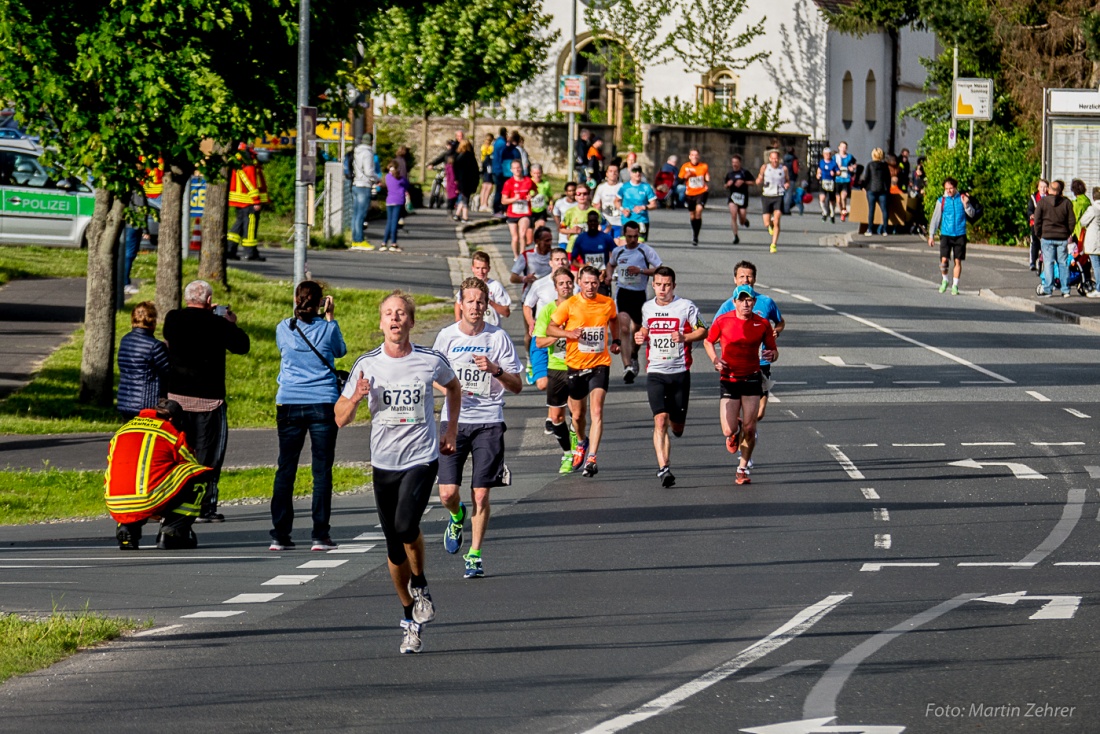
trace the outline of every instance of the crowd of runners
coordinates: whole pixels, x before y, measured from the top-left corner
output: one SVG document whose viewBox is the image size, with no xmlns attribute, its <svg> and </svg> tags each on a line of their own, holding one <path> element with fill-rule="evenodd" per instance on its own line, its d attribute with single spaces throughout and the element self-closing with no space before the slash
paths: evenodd
<svg viewBox="0 0 1100 734">
<path fill-rule="evenodd" d="M 339 426 L 353 421 L 358 405 L 366 400 L 372 416 L 371 449 L 375 496 L 391 574 L 403 611 L 401 653 L 420 652 L 424 626 L 436 617 L 427 583 L 421 519 L 438 480 L 440 502 L 449 514 L 442 541 L 449 555 L 462 551 L 468 522 L 471 533 L 462 575 L 473 580 L 487 573 L 483 549 L 489 525 L 492 488 L 510 484 L 511 472 L 505 461 L 505 398 L 529 385 L 545 393 L 545 434 L 562 450 L 558 473 L 593 478 L 599 473 L 599 451 L 605 435 L 606 402 L 617 354 L 627 386 L 640 377 L 644 350 L 646 391 L 652 414 L 656 483 L 665 489 L 675 486 L 670 438 L 684 435 L 688 418 L 694 345 L 701 341 L 720 383 L 719 420 L 725 447 L 736 456 L 735 485 L 750 484 L 758 422 L 765 415 L 771 365 L 778 357 L 776 338 L 786 324 L 773 301 L 755 290 L 756 266 L 741 260 L 733 267 L 732 295 L 709 320 L 692 300 L 677 294 L 677 274 L 644 239 L 649 231 L 648 211 L 656 205 L 654 191 L 633 168 L 628 182 L 622 182 L 613 165 L 596 191 L 571 183 L 550 210 L 558 235 L 545 224 L 533 229 L 533 246 L 517 254 L 508 280 L 522 288 L 523 350 L 498 324 L 513 306 L 504 286 L 489 276 L 489 256 L 479 250 L 471 258 L 471 276 L 462 281 L 455 300 L 455 323 L 441 330 L 431 348 L 410 342 L 416 308 L 409 295 L 395 291 L 380 304 L 383 344 L 356 360 L 335 410 Z M 739 223 L 748 202 L 736 182 L 764 182 L 766 199 L 785 183 L 765 164 L 755 180 L 739 174 L 738 158 L 728 180 L 731 216 Z M 705 190 L 692 195 L 691 223 L 697 237 L 710 175 L 693 150 L 686 179 Z M 446 396 L 438 425 L 433 412 L 433 388 Z M 765 223 L 774 226 L 773 251 L 781 214 L 765 210 Z"/>
</svg>

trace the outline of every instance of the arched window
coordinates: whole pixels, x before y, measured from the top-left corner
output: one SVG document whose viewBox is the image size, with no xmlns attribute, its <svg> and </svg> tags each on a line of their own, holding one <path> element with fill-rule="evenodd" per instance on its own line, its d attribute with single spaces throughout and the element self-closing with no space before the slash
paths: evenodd
<svg viewBox="0 0 1100 734">
<path fill-rule="evenodd" d="M 842 81 L 842 122 L 845 129 L 850 129 L 853 119 L 853 78 L 850 71 L 846 71 Z"/>
<path fill-rule="evenodd" d="M 732 109 L 736 104 L 737 98 L 738 80 L 736 76 L 727 70 L 722 70 L 713 75 L 711 84 L 713 91 L 714 101 L 721 104 L 727 109 Z"/>
<path fill-rule="evenodd" d="M 634 115 L 635 97 L 633 84 L 629 83 L 617 78 L 618 74 L 609 74 L 604 62 L 613 61 L 619 64 L 628 63 L 624 58 L 625 49 L 615 40 L 589 37 L 578 44 L 576 63 L 576 73 L 587 77 L 588 83 L 587 94 L 588 110 L 601 110 L 608 115 L 614 114 L 610 107 L 609 83 L 615 85 L 625 119 L 632 119 Z M 582 53 L 582 50 L 589 50 L 589 54 Z"/>
<path fill-rule="evenodd" d="M 877 115 L 876 82 L 873 70 L 869 70 L 865 82 L 865 117 L 868 129 L 873 129 L 877 119 Z"/>
</svg>

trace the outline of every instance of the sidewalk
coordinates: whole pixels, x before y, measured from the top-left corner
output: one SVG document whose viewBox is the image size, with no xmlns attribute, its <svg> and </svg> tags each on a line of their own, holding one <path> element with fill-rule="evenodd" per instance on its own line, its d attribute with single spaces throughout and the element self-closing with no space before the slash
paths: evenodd
<svg viewBox="0 0 1100 734">
<path fill-rule="evenodd" d="M 1058 293 L 1048 298 L 1037 298 L 1038 274 L 1028 270 L 1028 250 L 1020 247 L 1008 247 L 970 243 L 967 247 L 967 257 L 963 264 L 960 288 L 962 292 L 994 300 L 1014 309 L 1036 313 L 1056 320 L 1079 325 L 1092 331 L 1100 331 L 1100 299 L 1086 299 L 1071 289 L 1071 298 L 1062 298 Z M 848 253 L 928 282 L 931 288 L 940 283 L 938 248 L 929 248 L 925 239 L 911 235 L 899 235 L 866 237 L 853 232 L 839 237 L 823 238 L 822 244 L 844 248 Z"/>
<path fill-rule="evenodd" d="M 408 233 L 401 236 L 402 253 L 352 252 L 341 250 L 310 250 L 308 257 L 313 276 L 339 287 L 388 290 L 399 288 L 451 299 L 457 276 L 469 274 L 469 256 L 460 256 L 463 230 L 444 211 L 425 209 L 408 218 Z M 15 280 L 0 288 L 0 341 L 6 348 L 0 351 L 0 398 L 30 381 L 41 363 L 82 324 L 85 295 L 83 279 Z M 104 470 L 110 433 L 38 435 L 0 435 L 0 470 L 41 469 L 47 464 L 56 469 Z M 224 466 L 228 467 L 274 467 L 279 451 L 275 429 L 231 429 Z M 367 462 L 369 425 L 355 425 L 341 430 L 346 439 L 338 443 L 336 460 L 340 463 Z M 232 266 L 277 278 L 293 277 L 293 250 L 263 249 L 267 262 Z M 506 282 L 511 260 L 494 262 L 494 275 Z M 473 222 L 473 231 L 488 217 L 481 215 Z M 303 451 L 301 464 L 309 465 L 309 451 Z M 374 222 L 368 236 L 382 234 Z"/>
</svg>

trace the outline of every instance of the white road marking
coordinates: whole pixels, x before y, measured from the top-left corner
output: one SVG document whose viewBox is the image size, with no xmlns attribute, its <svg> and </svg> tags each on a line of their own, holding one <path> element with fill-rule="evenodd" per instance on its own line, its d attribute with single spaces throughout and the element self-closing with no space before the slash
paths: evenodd
<svg viewBox="0 0 1100 734">
<path fill-rule="evenodd" d="M 0 581 L 0 584 L 7 585 L 43 585 L 66 584 L 75 584 L 75 581 Z"/>
<path fill-rule="evenodd" d="M 378 532 L 365 532 L 352 539 L 355 541 L 380 541 L 384 540 L 384 533 Z"/>
<path fill-rule="evenodd" d="M 1037 472 L 1026 465 L 1021 463 L 1011 462 L 978 462 L 972 459 L 967 459 L 948 463 L 949 466 L 956 466 L 966 468 L 980 469 L 991 466 L 1003 466 L 1010 470 L 1017 479 L 1046 479 L 1047 477 Z"/>
<path fill-rule="evenodd" d="M 521 442 L 517 450 L 517 456 L 536 456 L 561 455 L 561 450 L 553 436 L 548 436 L 544 434 L 546 416 L 528 417 L 524 423 Z"/>
<path fill-rule="evenodd" d="M 796 660 L 739 680 L 740 683 L 763 683 L 821 662 L 820 660 Z"/>
<path fill-rule="evenodd" d="M 789 295 L 790 293 L 789 291 L 781 288 L 775 287 L 771 287 L 771 289 L 779 293 L 786 294 L 784 295 Z"/>
<path fill-rule="evenodd" d="M 813 303 L 812 299 L 798 294 L 791 293 L 790 295 L 794 298 L 803 302 Z"/>
<path fill-rule="evenodd" d="M 621 715 L 588 730 L 583 734 L 613 734 L 635 724 L 649 719 L 665 712 L 690 697 L 706 689 L 783 646 L 809 629 L 840 603 L 851 597 L 850 593 L 829 596 L 799 612 L 786 623 L 768 635 L 746 648 L 734 658 L 697 678 L 645 704 L 629 713 Z"/>
<path fill-rule="evenodd" d="M 894 443 L 893 446 L 896 447 L 941 447 L 945 446 L 945 443 Z"/>
<path fill-rule="evenodd" d="M 877 572 L 887 567 L 896 568 L 914 568 L 937 567 L 941 564 L 937 562 L 884 562 L 882 563 L 864 563 L 860 570 L 864 572 Z"/>
<path fill-rule="evenodd" d="M 880 499 L 880 497 L 876 490 L 872 488 L 861 488 L 861 492 L 865 499 L 871 500 L 875 500 Z"/>
<path fill-rule="evenodd" d="M 1057 562 L 1052 565 L 1056 566 L 1100 566 L 1100 561 L 1090 561 L 1086 562 Z"/>
<path fill-rule="evenodd" d="M 797 414 L 793 411 L 789 409 L 785 411 L 793 417 L 793 418 L 798 419 L 798 418 Z"/>
<path fill-rule="evenodd" d="M 1054 447 L 1075 446 L 1082 446 L 1086 443 L 1082 441 L 1070 441 L 1068 442 L 1031 442 L 1031 445 L 1036 446 L 1050 446 Z"/>
<path fill-rule="evenodd" d="M 769 393 L 769 402 L 780 403 L 781 401 L 779 397 L 775 394 L 774 390 Z"/>
<path fill-rule="evenodd" d="M 739 729 L 746 734 L 902 734 L 905 730 L 906 726 L 880 725 L 848 725 L 832 724 L 838 717 L 832 716 L 818 718 L 807 718 L 800 721 L 791 721 L 757 727 Z"/>
<path fill-rule="evenodd" d="M 1034 567 L 1035 563 L 1015 562 L 959 562 L 956 567 L 992 567 L 1015 568 L 1022 568 L 1026 569 Z"/>
<path fill-rule="evenodd" d="M 337 559 L 324 559 L 322 560 L 312 560 L 298 566 L 297 568 L 302 569 L 327 568 L 335 568 L 347 563 L 346 559 L 341 560 Z"/>
<path fill-rule="evenodd" d="M 806 385 L 809 383 L 805 381 L 775 381 L 775 385 Z"/>
<path fill-rule="evenodd" d="M 1091 416 L 1080 411 L 1072 408 L 1063 408 L 1064 411 L 1078 418 L 1087 419 L 1091 418 Z"/>
<path fill-rule="evenodd" d="M 223 604 L 246 603 L 264 603 L 269 602 L 283 595 L 282 593 L 242 593 L 221 603 Z"/>
<path fill-rule="evenodd" d="M 893 381 L 893 384 L 898 385 L 937 385 L 942 383 L 937 380 L 923 381 L 925 380 L 900 380 L 896 381 Z"/>
<path fill-rule="evenodd" d="M 174 624 L 155 628 L 136 633 L 132 637 L 146 637 L 159 635 L 183 627 L 181 624 Z"/>
<path fill-rule="evenodd" d="M 0 569 L 41 569 L 45 570 L 50 569 L 68 569 L 91 568 L 95 566 L 85 565 L 54 565 L 0 565 Z"/>
<path fill-rule="evenodd" d="M 837 310 L 836 309 L 832 307 L 825 304 L 817 304 L 815 303 L 818 307 L 823 309 L 827 311 L 835 312 Z"/>
<path fill-rule="evenodd" d="M 1091 479 L 1100 479 L 1100 466 L 1086 466 L 1084 467 Z"/>
<path fill-rule="evenodd" d="M 325 552 L 328 554 L 359 554 L 368 552 L 376 546 L 372 544 L 373 545 L 343 545 L 336 549 Z"/>
<path fill-rule="evenodd" d="M 1087 493 L 1086 489 L 1068 489 L 1066 505 L 1064 506 L 1062 516 L 1045 540 L 1034 550 L 1021 560 L 1021 563 L 1030 563 L 1034 565 L 1043 560 L 1063 544 L 1068 538 L 1083 514 L 1083 507 Z"/>
<path fill-rule="evenodd" d="M 826 447 L 850 478 L 855 479 L 864 479 L 865 477 L 854 464 L 840 449 L 837 445 L 826 445 Z"/>
<path fill-rule="evenodd" d="M 225 610 L 223 611 L 202 611 L 190 614 L 184 615 L 180 618 L 186 619 L 205 618 L 226 618 L 246 613 L 243 611 L 239 611 Z"/>
<path fill-rule="evenodd" d="M 940 348 L 932 346 L 902 334 L 864 318 L 843 312 L 837 312 L 841 315 L 899 339 L 923 348 L 929 351 L 994 379 L 1005 384 L 1016 384 L 1013 380 L 980 366 Z"/>
<path fill-rule="evenodd" d="M 973 447 L 996 446 L 1013 446 L 1017 445 L 1013 442 L 1006 441 L 1002 442 L 995 441 L 993 442 L 962 442 L 960 445 L 964 447 Z"/>
<path fill-rule="evenodd" d="M 821 355 L 820 359 L 836 367 L 863 368 L 868 368 L 874 371 L 886 369 L 890 368 L 890 365 L 885 365 L 873 363 L 868 363 L 858 364 L 854 363 L 850 364 L 845 362 L 843 358 L 839 356 L 827 356 Z"/>
<path fill-rule="evenodd" d="M 293 586 L 305 584 L 318 577 L 314 575 L 303 574 L 299 575 L 295 574 L 289 574 L 287 575 L 279 575 L 262 583 L 261 585 L 270 586 Z"/>
<path fill-rule="evenodd" d="M 890 518 L 888 508 L 873 508 L 873 514 L 875 521 L 889 522 Z"/>
<path fill-rule="evenodd" d="M 1036 391 L 1029 390 L 1025 392 L 1035 399 L 1041 402 L 1050 402 L 1050 399 L 1044 395 Z"/>
<path fill-rule="evenodd" d="M 831 385 L 871 385 L 875 384 L 873 380 L 867 381 L 826 381 L 826 384 Z"/>
<path fill-rule="evenodd" d="M 889 549 L 892 545 L 892 538 L 890 534 L 876 534 L 874 544 L 876 548 L 883 549 Z"/>
<path fill-rule="evenodd" d="M 265 560 L 277 558 L 274 554 L 258 556 L 195 556 L 191 555 L 179 556 L 170 556 L 153 553 L 145 554 L 124 553 L 120 555 L 87 557 L 19 558 L 18 560 L 28 562 L 49 562 L 53 561 L 72 562 L 100 562 L 163 561 L 167 560 L 176 561 L 236 560 Z M 0 548 L 0 551 L 21 551 L 25 552 L 32 549 L 16 547 Z M 116 544 L 105 547 L 117 552 L 118 548 Z M 52 550 L 64 550 L 59 547 Z M 41 547 L 32 550 L 43 550 Z"/>
<path fill-rule="evenodd" d="M 1026 591 L 1013 592 L 979 598 L 975 600 L 1008 605 L 1014 605 L 1021 601 L 1032 600 L 1044 600 L 1048 602 L 1028 618 L 1032 620 L 1047 619 L 1070 619 L 1074 617 L 1082 598 L 1078 596 L 1067 595 L 1051 596 L 1028 596 Z"/>
<path fill-rule="evenodd" d="M 960 385 L 995 385 L 1004 384 L 1000 381 L 994 380 L 975 380 L 973 381 L 960 381 Z"/>
</svg>

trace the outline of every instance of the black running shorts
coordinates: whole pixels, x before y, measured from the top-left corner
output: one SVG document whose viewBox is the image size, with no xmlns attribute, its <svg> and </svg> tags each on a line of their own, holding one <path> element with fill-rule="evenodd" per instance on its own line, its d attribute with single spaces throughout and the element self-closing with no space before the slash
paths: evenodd
<svg viewBox="0 0 1100 734">
<path fill-rule="evenodd" d="M 590 369 L 576 370 L 571 368 L 568 370 L 569 398 L 576 400 L 584 400 L 594 389 L 602 389 L 606 392 L 609 385 L 610 366 L 598 366 Z"/>
<path fill-rule="evenodd" d="M 743 397 L 758 396 L 763 396 L 763 374 L 759 372 L 752 375 L 720 380 L 720 397 L 739 400 Z"/>
<path fill-rule="evenodd" d="M 413 544 L 420 535 L 420 522 L 434 486 L 439 464 L 438 459 L 428 463 L 396 471 L 372 467 L 374 496 L 381 527 L 386 541 L 388 559 L 395 565 L 401 565 L 407 558 L 405 544 Z"/>
<path fill-rule="evenodd" d="M 616 305 L 618 313 L 627 313 L 635 325 L 643 325 L 642 307 L 647 300 L 647 294 L 645 290 L 640 291 L 632 290 L 623 287 L 619 287 L 616 294 Z"/>
<path fill-rule="evenodd" d="M 695 209 L 700 207 L 705 208 L 709 197 L 709 191 L 708 191 L 701 194 L 693 196 L 686 196 L 685 199 L 689 211 L 694 211 Z"/>
<path fill-rule="evenodd" d="M 547 371 L 548 381 L 546 391 L 546 405 L 551 408 L 562 408 L 568 406 L 569 388 L 568 370 L 561 370 L 549 369 Z"/>
<path fill-rule="evenodd" d="M 778 214 L 782 214 L 783 196 L 763 196 L 761 199 L 763 207 L 763 213 L 767 215 L 778 213 Z"/>
<path fill-rule="evenodd" d="M 686 421 L 690 390 L 691 375 L 688 370 L 680 373 L 668 374 L 651 372 L 647 373 L 647 392 L 649 404 L 654 416 L 663 413 L 667 413 L 671 422 L 678 425 L 683 425 Z"/>
<path fill-rule="evenodd" d="M 958 236 L 953 236 L 941 235 L 940 242 L 940 258 L 949 260 L 956 259 L 960 261 L 965 260 L 967 240 L 966 235 Z"/>
<path fill-rule="evenodd" d="M 464 467 L 468 458 L 472 458 L 473 465 L 471 480 L 471 488 L 491 488 L 496 485 L 504 462 L 504 434 L 507 429 L 504 423 L 468 424 L 459 423 L 455 453 L 451 455 L 441 455 L 439 462 L 439 485 L 462 485 Z M 445 422 L 440 425 L 440 432 L 446 434 L 448 424 Z"/>
</svg>

